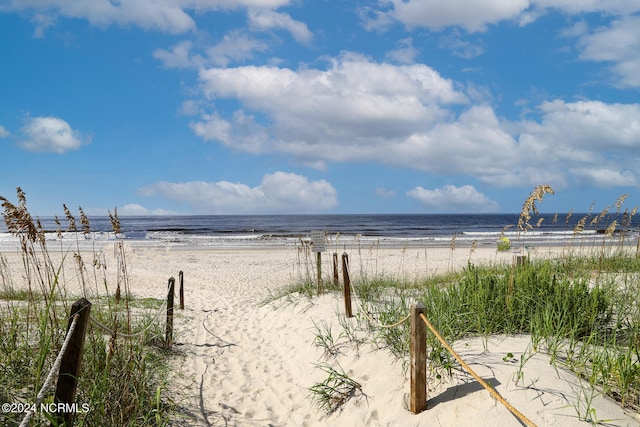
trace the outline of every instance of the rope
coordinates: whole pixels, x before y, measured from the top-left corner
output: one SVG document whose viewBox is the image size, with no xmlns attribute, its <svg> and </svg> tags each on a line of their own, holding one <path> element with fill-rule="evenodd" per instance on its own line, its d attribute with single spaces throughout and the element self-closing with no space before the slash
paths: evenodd
<svg viewBox="0 0 640 427">
<path fill-rule="evenodd" d="M 166 299 L 156 313 L 154 317 L 147 326 L 146 326 L 140 331 L 136 333 L 130 334 L 126 334 L 118 333 L 114 330 L 105 325 L 96 319 L 92 316 L 90 316 L 90 320 L 97 326 L 110 335 L 116 335 L 120 337 L 127 338 L 134 338 L 140 336 L 149 330 L 150 328 L 157 319 L 166 303 Z"/>
<path fill-rule="evenodd" d="M 362 312 L 369 321 L 371 323 L 375 326 L 382 329 L 391 328 L 398 326 L 410 319 L 411 315 L 410 313 L 406 316 L 400 320 L 392 324 L 387 325 L 379 323 L 379 322 L 371 317 L 365 309 L 357 292 L 355 286 L 350 283 L 349 285 L 353 292 L 356 297 L 356 302 L 360 308 L 360 312 Z M 349 262 L 347 257 L 345 264 L 348 271 L 349 269 Z"/>
<path fill-rule="evenodd" d="M 375 326 L 379 328 L 385 329 L 386 328 L 392 328 L 400 325 L 410 319 L 411 315 L 412 314 L 410 314 L 398 321 L 392 324 L 382 324 L 377 321 L 371 317 L 361 304 L 359 304 L 361 309 L 361 311 L 369 321 L 371 323 Z"/>
<path fill-rule="evenodd" d="M 505 400 L 493 387 L 488 384 L 465 363 L 461 358 L 448 344 L 428 320 L 424 313 L 420 313 L 420 316 L 427 326 L 440 342 L 453 356 L 470 375 L 475 379 L 495 398 L 501 403 L 513 414 L 518 418 L 526 425 L 530 427 L 536 427 L 536 425 Z"/>
<path fill-rule="evenodd" d="M 39 406 L 44 398 L 45 395 L 51 387 L 55 373 L 59 371 L 61 362 L 69 344 L 71 337 L 74 332 L 80 315 L 76 313 L 73 317 L 73 319 L 66 336 L 64 342 L 52 367 L 37 397 L 34 405 L 26 414 L 19 426 L 20 427 L 28 427 L 31 416 L 34 413 L 33 408 Z"/>
</svg>

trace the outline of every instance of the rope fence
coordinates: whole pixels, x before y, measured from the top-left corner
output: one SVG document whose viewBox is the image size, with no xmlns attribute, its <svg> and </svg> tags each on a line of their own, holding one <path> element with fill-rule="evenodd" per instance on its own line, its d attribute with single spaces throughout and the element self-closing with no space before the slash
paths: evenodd
<svg viewBox="0 0 640 427">
<path fill-rule="evenodd" d="M 19 427 L 27 427 L 31 417 L 35 411 L 36 407 L 39 407 L 43 400 L 46 394 L 51 388 L 55 374 L 60 368 L 62 359 L 66 352 L 79 319 L 80 315 L 75 314 L 72 321 L 62 346 L 55 361 L 46 378 L 35 400 L 35 404 L 25 415 Z"/>
<path fill-rule="evenodd" d="M 57 372 L 57 381 L 54 399 L 54 406 L 68 408 L 73 406 L 76 394 L 82 356 L 87 327 L 90 322 L 110 335 L 125 338 L 135 338 L 141 336 L 148 331 L 166 307 L 167 323 L 165 342 L 165 347 L 170 348 L 172 344 L 173 322 L 173 303 L 175 280 L 172 276 L 169 281 L 167 297 L 150 322 L 139 332 L 128 334 L 122 334 L 102 323 L 90 315 L 92 305 L 86 298 L 81 298 L 72 305 L 65 338 L 56 358 L 34 402 L 24 416 L 18 427 L 28 427 L 33 415 L 40 408 L 45 397 L 52 387 Z M 62 425 L 71 427 L 73 423 L 74 411 L 55 411 L 51 425 Z M 184 308 L 183 272 L 180 270 L 180 309 Z"/>
<path fill-rule="evenodd" d="M 351 289 L 352 289 L 362 313 L 370 323 L 379 328 L 391 328 L 399 326 L 410 319 L 411 336 L 410 349 L 410 391 L 409 410 L 415 414 L 421 413 L 427 409 L 427 352 L 426 348 L 427 340 L 427 327 L 442 345 L 473 378 L 525 425 L 529 427 L 536 427 L 536 425 L 507 401 L 489 384 L 484 380 L 458 355 L 426 317 L 424 305 L 420 302 L 413 304 L 407 316 L 391 324 L 381 324 L 371 317 L 363 305 L 355 287 L 351 285 L 349 277 L 349 269 L 348 256 L 345 252 L 342 256 L 342 263 L 344 284 L 345 309 L 347 317 L 352 317 L 351 306 Z M 333 261 L 337 263 L 337 254 L 334 254 Z M 336 268 L 334 264 L 334 279 L 336 276 Z"/>
</svg>

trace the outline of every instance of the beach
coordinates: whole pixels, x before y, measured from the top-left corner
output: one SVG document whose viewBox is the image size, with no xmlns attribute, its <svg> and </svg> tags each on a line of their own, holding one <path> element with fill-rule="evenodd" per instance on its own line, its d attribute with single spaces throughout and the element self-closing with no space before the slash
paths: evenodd
<svg viewBox="0 0 640 427">
<path fill-rule="evenodd" d="M 370 341 L 356 344 L 340 338 L 339 318 L 345 314 L 342 295 L 333 293 L 311 298 L 302 297 L 280 298 L 266 303 L 279 289 L 305 277 L 315 277 L 315 254 L 296 246 L 242 249 L 196 247 L 181 245 L 154 245 L 133 242 L 125 244 L 130 291 L 134 297 L 165 298 L 168 279 L 183 272 L 185 309 L 175 309 L 173 351 L 168 354 L 171 372 L 163 391 L 174 403 L 178 414 L 172 425 L 199 426 L 433 426 L 519 426 L 520 421 L 459 367 L 454 368 L 453 374 L 428 384 L 426 411 L 416 415 L 408 411 L 409 374 L 402 361 L 394 358 L 387 349 Z M 584 411 L 586 399 L 599 420 L 606 420 L 607 425 L 640 426 L 639 414 L 623 411 L 614 400 L 591 393 L 574 375 L 552 366 L 543 351 L 532 351 L 530 337 L 524 336 L 496 336 L 456 341 L 453 347 L 468 364 L 512 405 L 538 426 L 580 426 L 579 412 Z M 332 276 L 331 253 L 348 254 L 350 275 L 355 284 L 361 276 L 374 277 L 383 276 L 413 280 L 463 268 L 469 263 L 510 263 L 526 250 L 497 252 L 495 248 L 437 247 L 403 249 L 341 245 L 330 247 L 322 255 L 323 278 L 328 281 Z M 313 404 L 309 388 L 326 378 L 322 363 L 338 367 L 361 386 L 334 413 L 327 415 Z M 338 344 L 337 354 L 329 355 L 313 343 L 318 325 L 328 325 Z M 563 250 L 558 247 L 527 249 L 529 257 L 545 257 Z M 112 266 L 110 242 L 100 249 L 105 263 Z M 345 321 L 355 323 L 360 310 L 356 296 L 353 304 L 355 317 Z M 18 262 L 18 253 L 4 252 L 10 263 Z M 69 279 L 68 294 L 80 292 Z M 522 369 L 519 363 L 520 355 L 530 358 Z"/>
<path fill-rule="evenodd" d="M 415 416 L 405 407 L 409 389 L 408 374 L 389 352 L 369 344 L 341 346 L 338 355 L 327 358 L 314 343 L 314 326 L 326 321 L 339 335 L 338 316 L 344 314 L 344 303 L 340 295 L 331 294 L 309 300 L 277 301 L 262 305 L 271 293 L 309 273 L 307 259 L 296 248 L 237 250 L 150 249 L 131 247 L 129 259 L 133 293 L 150 297 L 161 295 L 166 278 L 183 270 L 185 285 L 185 310 L 177 310 L 174 338 L 179 357 L 175 359 L 174 377 L 168 387 L 185 413 L 185 425 L 213 425 L 262 426 L 266 425 L 317 426 L 369 425 L 375 426 L 422 425 L 473 426 L 520 425 L 517 419 L 469 376 L 456 370 L 453 377 L 429 386 L 427 411 Z M 528 336 L 498 337 L 456 342 L 454 347 L 479 375 L 492 381 L 499 393 L 537 425 L 583 425 L 576 412 L 582 398 L 580 382 L 570 373 L 555 370 L 543 353 L 536 353 L 524 368 L 524 383 L 515 384 L 519 356 L 531 350 Z M 493 248 L 481 248 L 471 252 L 470 248 L 430 248 L 423 250 L 380 249 L 373 247 L 348 249 L 351 274 L 355 282 L 360 274 L 415 278 L 465 267 L 468 261 L 512 263 L 514 252 L 498 252 Z M 328 417 L 311 403 L 309 388 L 327 375 L 315 366 L 322 362 L 337 363 L 362 389 L 334 413 Z M 611 425 L 640 425 L 638 415 L 627 414 L 612 400 L 597 395 L 591 404 L 600 420 L 610 420 Z M 331 277 L 331 252 L 324 252 L 323 277 Z M 530 256 L 547 256 L 560 248 L 538 249 Z M 514 355 L 508 360 L 502 360 L 508 352 Z"/>
</svg>

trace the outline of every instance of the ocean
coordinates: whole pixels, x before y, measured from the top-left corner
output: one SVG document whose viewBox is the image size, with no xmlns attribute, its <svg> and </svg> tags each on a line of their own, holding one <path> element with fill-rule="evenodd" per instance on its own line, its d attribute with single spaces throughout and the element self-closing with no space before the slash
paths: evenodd
<svg viewBox="0 0 640 427">
<path fill-rule="evenodd" d="M 523 233 L 517 229 L 519 214 L 407 214 L 391 215 L 387 214 L 315 215 L 204 215 L 182 216 L 133 216 L 120 218 L 121 233 L 115 236 L 109 217 L 89 217 L 91 234 L 81 234 L 82 240 L 103 241 L 121 239 L 142 244 L 156 245 L 226 247 L 256 247 L 294 245 L 309 239 L 312 231 L 321 230 L 325 232 L 328 240 L 333 243 L 356 244 L 376 243 L 385 246 L 414 246 L 447 245 L 454 239 L 457 246 L 484 245 L 494 245 L 502 236 L 529 245 L 563 245 L 579 239 L 583 241 L 611 241 L 623 238 L 635 244 L 638 238 L 638 222 L 621 213 L 607 215 L 596 224 L 591 223 L 595 215 L 573 213 L 572 215 L 562 214 L 541 215 L 530 220 L 533 228 Z M 46 232 L 47 240 L 61 240 L 53 218 L 42 218 L 41 222 Z M 0 225 L 0 244 L 15 241 L 2 221 Z M 604 231 L 615 220 L 618 225 L 613 237 L 606 237 Z M 584 228 L 579 234 L 574 232 L 580 220 L 587 217 Z M 69 239 L 70 232 L 63 230 L 62 239 Z M 63 218 L 63 229 L 68 225 Z M 81 228 L 78 218 L 76 227 Z"/>
</svg>

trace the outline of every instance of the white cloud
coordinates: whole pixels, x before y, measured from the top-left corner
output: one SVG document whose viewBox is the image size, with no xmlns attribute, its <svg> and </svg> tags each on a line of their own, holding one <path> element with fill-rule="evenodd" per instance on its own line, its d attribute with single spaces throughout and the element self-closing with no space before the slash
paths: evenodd
<svg viewBox="0 0 640 427">
<path fill-rule="evenodd" d="M 262 52 L 267 51 L 269 47 L 267 43 L 261 40 L 254 38 L 242 31 L 238 30 L 234 30 L 225 35 L 218 43 L 203 49 L 202 53 L 197 52 L 191 41 L 183 41 L 173 46 L 169 49 L 156 49 L 153 54 L 166 68 L 198 68 L 208 66 L 217 66 L 226 67 L 231 63 L 242 62 L 253 58 L 255 52 Z"/>
<path fill-rule="evenodd" d="M 386 57 L 387 58 L 401 64 L 411 64 L 415 62 L 415 58 L 419 53 L 418 49 L 413 46 L 412 38 L 406 38 L 399 41 L 397 48 L 391 51 L 387 52 Z"/>
<path fill-rule="evenodd" d="M 283 29 L 291 33 L 295 40 L 304 44 L 311 42 L 313 35 L 305 23 L 292 19 L 290 15 L 272 10 L 256 9 L 250 9 L 248 16 L 250 26 L 254 29 L 260 30 Z"/>
<path fill-rule="evenodd" d="M 606 188 L 620 186 L 638 186 L 638 181 L 635 173 L 629 170 L 625 170 L 621 171 L 617 165 L 608 165 L 610 166 L 581 168 L 573 168 L 569 171 L 575 178 L 576 180 L 585 185 L 592 185 L 597 187 Z"/>
<path fill-rule="evenodd" d="M 37 117 L 33 118 L 29 118 L 22 129 L 25 139 L 19 144 L 24 148 L 30 151 L 39 152 L 51 152 L 61 154 L 70 150 L 75 150 L 90 142 L 91 138 L 83 135 L 79 132 L 72 129 L 70 125 L 65 121 L 56 117 Z"/>
<path fill-rule="evenodd" d="M 582 33 L 578 44 L 581 49 L 580 59 L 594 61 L 611 63 L 611 70 L 614 75 L 614 83 L 623 87 L 640 87 L 640 75 L 637 71 L 640 67 L 640 16 L 628 16 L 612 21 L 608 26 L 599 28 L 587 34 Z"/>
<path fill-rule="evenodd" d="M 432 0 L 389 0 L 379 3 L 383 5 L 381 10 L 372 11 L 367 9 L 368 16 L 365 20 L 366 29 L 384 29 L 388 27 L 390 18 L 401 22 L 409 28 L 424 27 L 434 30 L 440 30 L 446 27 L 457 27 L 462 28 L 469 32 L 478 32 L 485 31 L 489 25 L 494 24 L 507 20 L 512 20 L 523 26 L 530 24 L 548 11 L 553 10 L 570 15 L 575 15 L 589 13 L 600 13 L 612 16 L 618 16 L 629 15 L 640 11 L 640 5 L 639 1 L 619 0 L 587 0 L 583 1 L 569 0 L 452 0 L 448 1 Z"/>
<path fill-rule="evenodd" d="M 241 108 L 228 117 L 215 112 L 204 112 L 190 124 L 194 132 L 205 140 L 218 141 L 239 150 L 255 154 L 275 152 L 287 153 L 303 164 L 325 169 L 328 162 L 358 162 L 369 161 L 443 175 L 469 175 L 491 185 L 528 187 L 545 182 L 559 189 L 585 178 L 581 170 L 599 167 L 608 162 L 619 161 L 625 170 L 634 170 L 633 162 L 640 162 L 640 104 L 608 104 L 598 101 L 567 102 L 560 100 L 545 102 L 532 112 L 538 119 L 509 122 L 498 117 L 491 106 L 483 102 L 475 87 L 467 87 L 468 96 L 459 90 L 459 86 L 424 65 L 401 66 L 375 63 L 357 55 L 345 54 L 333 60 L 327 70 L 304 68 L 297 70 L 269 67 L 212 68 L 201 72 L 201 90 L 207 99 L 229 98 L 239 101 Z M 613 186 L 631 182 L 628 174 L 620 178 L 601 181 Z M 470 99 L 479 100 L 479 105 L 466 106 Z"/>
<path fill-rule="evenodd" d="M 224 9 L 256 8 L 275 9 L 289 4 L 291 0 L 132 0 L 115 2 L 106 0 L 8 0 L 4 6 L 5 10 L 13 10 L 29 12 L 33 10 L 36 27 L 34 35 L 41 37 L 46 29 L 54 24 L 57 17 L 84 19 L 97 26 L 108 26 L 112 25 L 131 26 L 177 34 L 196 30 L 196 24 L 190 13 L 199 13 Z"/>
<path fill-rule="evenodd" d="M 127 204 L 123 206 L 118 208 L 118 215 L 122 217 L 123 216 L 144 216 L 167 215 L 175 215 L 176 212 L 163 209 L 154 209 L 152 210 L 138 204 Z"/>
<path fill-rule="evenodd" d="M 238 110 L 231 119 L 225 119 L 213 114 L 204 115 L 200 121 L 192 123 L 192 128 L 205 139 L 216 140 L 250 152 L 283 151 L 292 153 L 302 160 L 317 159 L 323 156 L 327 159 L 340 160 L 352 157 L 354 145 L 366 154 L 394 138 L 406 138 L 417 129 L 426 129 L 450 113 L 440 106 L 467 102 L 466 97 L 455 89 L 452 81 L 442 78 L 432 69 L 424 65 L 396 66 L 389 64 L 377 64 L 357 55 L 345 54 L 331 62 L 327 70 L 304 68 L 297 71 L 282 68 L 249 66 L 233 68 L 213 68 L 200 71 L 201 87 L 204 96 L 211 99 L 224 98 L 238 99 L 246 110 L 252 110 L 250 114 Z M 235 126 L 226 126 L 233 121 Z"/>
<path fill-rule="evenodd" d="M 0 138 L 5 138 L 9 136 L 10 134 L 10 132 L 6 130 L 3 126 L 0 125 Z"/>
<path fill-rule="evenodd" d="M 208 59 L 207 63 L 212 65 L 225 67 L 232 62 L 239 62 L 252 59 L 255 52 L 262 52 L 267 50 L 269 46 L 264 41 L 256 39 L 248 35 L 241 31 L 233 31 L 228 34 L 217 44 L 206 49 Z"/>
<path fill-rule="evenodd" d="M 590 161 L 595 154 L 616 151 L 627 152 L 631 154 L 640 148 L 640 104 L 607 104 L 600 101 L 580 101 L 569 103 L 559 100 L 542 103 L 539 108 L 542 113 L 542 119 L 540 123 L 523 123 L 524 127 L 520 143 L 526 143 L 531 147 L 534 143 L 538 150 L 546 150 L 548 155 L 555 153 L 554 157 L 569 161 L 574 160 Z M 523 141 L 522 138 L 533 138 L 529 141 Z M 562 151 L 562 147 L 567 147 L 567 151 Z"/>
<path fill-rule="evenodd" d="M 435 0 L 389 0 L 393 7 L 389 14 L 409 27 L 426 27 L 436 30 L 452 26 L 461 27 L 470 32 L 484 31 L 487 25 L 501 21 L 515 18 L 529 6 L 529 2 L 525 0 L 512 0 L 508 1 L 498 0 L 451 0 L 447 1 Z"/>
<path fill-rule="evenodd" d="M 531 4 L 537 8 L 546 9 L 555 9 L 570 14 L 593 13 L 604 13 L 608 15 L 620 15 L 629 14 L 640 11 L 640 3 L 636 1 L 622 0 L 535 0 L 531 0 Z"/>
<path fill-rule="evenodd" d="M 463 40 L 459 32 L 457 31 L 452 31 L 452 32 L 439 38 L 438 45 L 441 48 L 450 50 L 453 55 L 466 59 L 472 59 L 483 54 L 484 52 L 484 47 L 479 43 L 473 43 Z"/>
<path fill-rule="evenodd" d="M 196 67 L 202 64 L 203 60 L 200 56 L 194 56 L 191 54 L 192 42 L 188 41 L 183 41 L 173 46 L 170 50 L 161 49 L 157 49 L 153 52 L 153 56 L 162 62 L 165 67 L 170 68 L 183 68 Z"/>
<path fill-rule="evenodd" d="M 325 180 L 309 181 L 306 177 L 292 173 L 276 172 L 264 175 L 261 184 L 254 188 L 242 183 L 233 183 L 225 181 L 213 182 L 196 181 L 180 183 L 158 182 L 139 189 L 139 193 L 144 196 L 159 195 L 169 199 L 191 205 L 201 213 L 291 213 L 318 212 L 330 209 L 337 205 L 337 192 L 333 186 Z"/>
<path fill-rule="evenodd" d="M 495 212 L 499 211 L 499 204 L 491 200 L 470 185 L 465 185 L 458 187 L 451 185 L 447 185 L 441 188 L 430 190 L 419 186 L 407 192 L 408 196 L 420 201 L 423 206 L 432 210 L 448 212 Z"/>
</svg>

